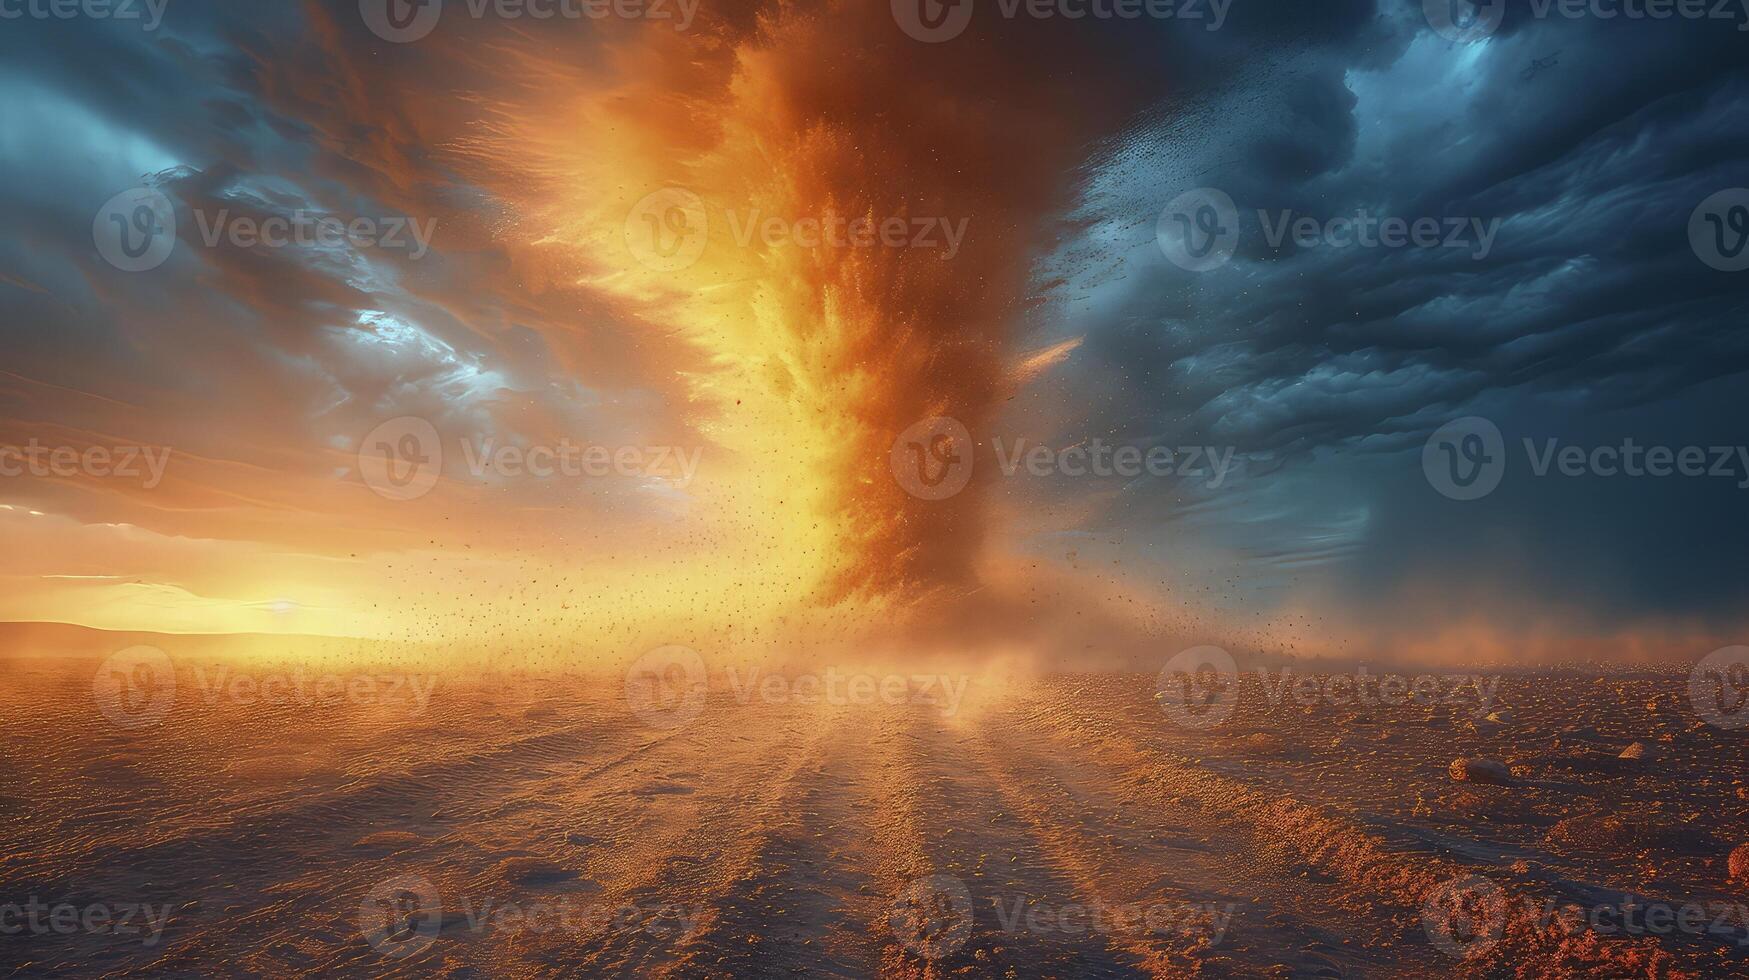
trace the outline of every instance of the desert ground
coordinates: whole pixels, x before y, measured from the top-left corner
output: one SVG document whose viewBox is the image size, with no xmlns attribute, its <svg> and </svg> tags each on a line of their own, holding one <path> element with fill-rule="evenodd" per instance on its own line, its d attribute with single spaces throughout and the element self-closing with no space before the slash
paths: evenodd
<svg viewBox="0 0 1749 980">
<path fill-rule="evenodd" d="M 88 660 L 14 658 L 0 662 L 0 817 L 0 971 L 47 976 L 1274 977 L 1742 975 L 1749 972 L 1749 897 L 1730 883 L 1727 857 L 1749 829 L 1745 736 L 1696 718 L 1683 671 L 1610 676 L 1553 671 L 1453 677 L 1423 698 L 1362 705 L 1316 674 L 1247 674 L 1225 711 L 1189 715 L 1153 674 L 883 678 L 837 688 L 793 676 L 712 676 L 697 692 L 639 692 L 625 676 L 474 671 L 407 676 L 348 671 L 339 690 L 316 668 L 177 663 L 175 703 L 149 717 L 115 717 Z M 1501 761 L 1500 784 L 1453 779 L 1457 758 Z M 1645 759 L 1618 757 L 1637 740 Z"/>
</svg>

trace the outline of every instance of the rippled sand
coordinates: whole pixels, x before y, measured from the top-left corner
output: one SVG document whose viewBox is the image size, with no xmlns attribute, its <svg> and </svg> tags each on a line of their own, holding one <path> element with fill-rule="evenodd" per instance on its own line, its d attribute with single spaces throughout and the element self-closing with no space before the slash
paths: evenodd
<svg viewBox="0 0 1749 980">
<path fill-rule="evenodd" d="M 3 660 L 0 905 L 145 910 L 133 920 L 162 932 L 52 926 L 0 936 L 0 967 L 48 975 L 843 976 L 1063 976 L 1742 975 L 1749 923 L 1685 933 L 1600 934 L 1529 914 L 1545 904 L 1638 901 L 1732 905 L 1747 899 L 1725 885 L 1725 855 L 1746 837 L 1745 737 L 1694 722 L 1679 675 L 1608 679 L 1550 674 L 1506 676 L 1498 693 L 1512 720 L 1481 725 L 1466 704 L 1373 708 L 1275 703 L 1249 681 L 1230 718 L 1204 731 L 1174 723 L 1160 708 L 1153 676 L 1113 675 L 974 682 L 953 712 L 936 703 L 805 704 L 738 693 L 715 679 L 695 718 L 638 716 L 619 677 L 439 674 L 423 705 L 412 694 L 241 700 L 183 683 L 161 720 L 126 729 L 98 710 L 88 660 Z M 1455 926 L 1428 911 L 1473 874 L 1506 899 L 1500 918 Z M 1454 784 L 1446 767 L 1458 755 L 1496 756 L 1515 768 L 1513 786 Z M 1625 766 L 1611 758 L 1633 739 L 1660 740 L 1663 762 Z"/>
</svg>

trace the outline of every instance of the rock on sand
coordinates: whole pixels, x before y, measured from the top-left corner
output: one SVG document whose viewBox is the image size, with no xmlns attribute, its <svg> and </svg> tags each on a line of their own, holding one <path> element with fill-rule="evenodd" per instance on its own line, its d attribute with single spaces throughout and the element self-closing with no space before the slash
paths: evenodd
<svg viewBox="0 0 1749 980">
<path fill-rule="evenodd" d="M 1507 785 L 1513 781 L 1509 770 L 1505 764 L 1497 760 L 1482 758 L 1458 758 L 1450 763 L 1449 772 L 1453 781 L 1481 783 L 1496 785 Z"/>
<path fill-rule="evenodd" d="M 1656 745 L 1642 741 L 1635 741 L 1622 751 L 1619 755 L 1619 759 L 1649 762 L 1657 761 L 1660 755 L 1660 751 Z"/>
<path fill-rule="evenodd" d="M 1729 853 L 1727 865 L 1729 879 L 1732 883 L 1742 885 L 1749 885 L 1749 842 L 1738 846 Z"/>
</svg>

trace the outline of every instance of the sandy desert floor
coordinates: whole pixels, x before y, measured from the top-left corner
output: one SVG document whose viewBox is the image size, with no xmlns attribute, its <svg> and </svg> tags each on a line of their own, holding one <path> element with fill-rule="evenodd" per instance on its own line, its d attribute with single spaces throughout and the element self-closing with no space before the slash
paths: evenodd
<svg viewBox="0 0 1749 980">
<path fill-rule="evenodd" d="M 838 705 L 756 695 L 716 682 L 693 710 L 654 719 L 629 707 L 621 678 L 440 676 L 422 699 L 405 688 L 361 697 L 219 696 L 183 681 L 175 706 L 148 726 L 121 727 L 94 706 L 90 665 L 15 660 L 1 671 L 0 968 L 24 975 L 890 977 L 1743 975 L 1749 972 L 1749 898 L 1727 884 L 1726 857 L 1749 830 L 1749 737 L 1699 722 L 1685 699 L 1686 675 L 1510 674 L 1497 680 L 1491 722 L 1460 697 L 1373 707 L 1295 700 L 1248 677 L 1230 715 L 1206 729 L 1173 721 L 1148 675 L 1055 676 L 1014 682 L 974 678 L 956 705 L 917 695 Z M 1498 758 L 1511 768 L 1510 786 L 1454 782 L 1447 765 L 1460 755 Z M 1616 758 L 1634 740 L 1657 746 L 1654 760 Z"/>
</svg>

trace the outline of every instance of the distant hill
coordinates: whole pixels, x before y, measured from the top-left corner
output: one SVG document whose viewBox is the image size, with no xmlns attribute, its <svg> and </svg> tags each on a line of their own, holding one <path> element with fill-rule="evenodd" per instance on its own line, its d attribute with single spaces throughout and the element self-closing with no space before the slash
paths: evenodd
<svg viewBox="0 0 1749 980">
<path fill-rule="evenodd" d="M 174 654 L 197 655 L 246 648 L 255 652 L 270 652 L 282 646 L 286 652 L 319 653 L 353 652 L 376 646 L 375 641 L 361 639 L 289 634 L 236 633 L 232 634 L 180 634 L 145 631 L 116 631 L 58 622 L 0 622 L 0 657 L 25 656 L 60 656 L 69 657 L 104 656 L 129 646 L 150 645 Z"/>
</svg>

